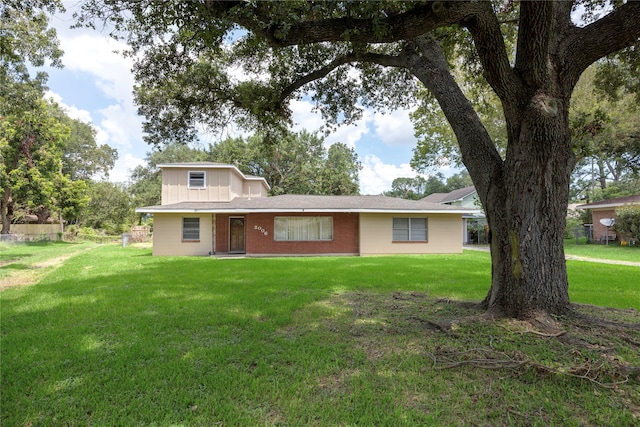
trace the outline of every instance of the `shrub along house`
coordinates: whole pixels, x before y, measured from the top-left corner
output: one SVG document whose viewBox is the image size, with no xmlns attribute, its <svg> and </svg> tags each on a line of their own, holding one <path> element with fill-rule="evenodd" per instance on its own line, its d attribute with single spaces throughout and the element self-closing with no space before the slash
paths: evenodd
<svg viewBox="0 0 640 427">
<path fill-rule="evenodd" d="M 179 163 L 158 165 L 162 171 L 162 194 L 161 205 L 135 209 L 139 213 L 154 214 L 153 255 L 199 255 L 244 254 L 254 256 L 283 255 L 349 255 L 461 253 L 463 216 L 477 211 L 469 208 L 380 196 L 337 196 L 291 195 L 268 196 L 269 186 L 263 178 L 245 175 L 232 164 L 200 163 Z"/>
</svg>

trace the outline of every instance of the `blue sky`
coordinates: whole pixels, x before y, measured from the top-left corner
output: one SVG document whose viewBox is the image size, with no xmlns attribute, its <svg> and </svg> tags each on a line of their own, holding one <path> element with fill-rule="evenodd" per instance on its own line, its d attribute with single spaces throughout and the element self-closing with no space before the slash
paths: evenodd
<svg viewBox="0 0 640 427">
<path fill-rule="evenodd" d="M 64 2 L 68 13 L 52 16 L 49 24 L 57 29 L 61 47 L 65 53 L 62 59 L 64 66 L 62 70 L 48 68 L 50 96 L 67 110 L 68 114 L 74 118 L 92 122 L 97 132 L 97 143 L 102 144 L 106 143 L 118 150 L 119 158 L 109 179 L 118 182 L 126 182 L 132 169 L 143 163 L 146 153 L 152 149 L 142 141 L 142 117 L 138 116 L 133 101 L 132 90 L 134 81 L 130 72 L 132 61 L 115 52 L 127 47 L 97 31 L 86 29 L 69 29 L 74 2 Z M 342 142 L 354 148 L 364 168 L 360 172 L 360 188 L 362 194 L 377 194 L 390 189 L 393 178 L 417 176 L 409 165 L 416 142 L 407 111 L 398 111 L 388 114 L 383 114 L 366 111 L 363 118 L 355 125 L 342 127 L 325 139 L 326 143 Z M 312 104 L 303 100 L 292 102 L 291 106 L 297 130 L 315 131 L 323 125 L 319 114 L 312 113 Z M 446 177 L 457 171 L 442 169 Z M 212 136 L 210 142 L 219 139 Z"/>
</svg>

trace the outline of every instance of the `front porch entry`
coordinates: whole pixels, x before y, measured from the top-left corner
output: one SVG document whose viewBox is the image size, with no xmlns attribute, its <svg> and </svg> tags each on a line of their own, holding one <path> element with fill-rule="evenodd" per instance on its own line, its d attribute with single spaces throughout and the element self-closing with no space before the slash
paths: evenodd
<svg viewBox="0 0 640 427">
<path fill-rule="evenodd" d="M 230 220 L 229 227 L 229 234 L 230 238 L 229 247 L 229 253 L 245 253 L 245 217 L 232 217 L 228 219 Z"/>
</svg>

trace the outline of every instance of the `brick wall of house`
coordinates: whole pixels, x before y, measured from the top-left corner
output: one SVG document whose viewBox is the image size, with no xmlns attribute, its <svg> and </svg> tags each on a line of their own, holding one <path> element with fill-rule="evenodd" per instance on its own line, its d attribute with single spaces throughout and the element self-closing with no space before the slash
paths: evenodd
<svg viewBox="0 0 640 427">
<path fill-rule="evenodd" d="M 339 213 L 330 213 L 304 214 L 293 213 L 289 214 L 275 213 L 257 213 L 245 215 L 245 245 L 247 254 L 272 254 L 276 255 L 297 254 L 303 255 L 310 254 L 359 254 L 359 214 Z M 333 216 L 334 236 L 333 241 L 274 241 L 274 220 L 275 216 Z M 228 223 L 230 215 L 220 215 L 216 216 L 217 227 L 216 240 L 217 244 L 216 251 L 219 253 L 228 251 L 229 243 Z"/>
<path fill-rule="evenodd" d="M 598 241 L 605 236 L 606 231 L 606 227 L 600 223 L 600 220 L 604 218 L 614 218 L 616 217 L 614 209 L 610 209 L 598 210 L 592 210 L 593 232 L 593 240 Z M 609 228 L 608 234 L 616 234 L 615 225 Z"/>
</svg>

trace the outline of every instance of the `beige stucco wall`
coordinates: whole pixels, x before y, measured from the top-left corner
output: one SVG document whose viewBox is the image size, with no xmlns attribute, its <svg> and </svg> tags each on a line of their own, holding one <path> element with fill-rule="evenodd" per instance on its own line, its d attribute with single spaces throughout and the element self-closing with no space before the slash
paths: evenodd
<svg viewBox="0 0 640 427">
<path fill-rule="evenodd" d="M 401 214 L 378 214 L 360 213 L 360 255 L 402 254 L 451 253 L 462 253 L 462 219 L 460 214 L 433 214 L 425 215 L 411 214 L 407 215 Z M 392 221 L 393 217 L 426 217 L 428 221 L 428 242 L 424 243 L 418 242 L 392 242 Z"/>
<path fill-rule="evenodd" d="M 183 256 L 196 255 L 207 256 L 212 249 L 212 214 L 161 214 L 155 213 L 154 218 L 153 243 L 153 256 L 160 255 Z M 200 217 L 200 242 L 182 242 L 182 217 Z"/>
</svg>

